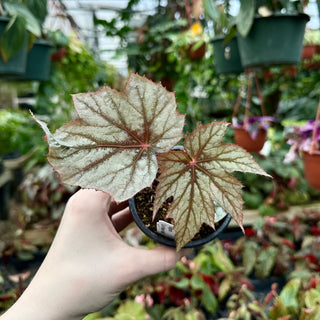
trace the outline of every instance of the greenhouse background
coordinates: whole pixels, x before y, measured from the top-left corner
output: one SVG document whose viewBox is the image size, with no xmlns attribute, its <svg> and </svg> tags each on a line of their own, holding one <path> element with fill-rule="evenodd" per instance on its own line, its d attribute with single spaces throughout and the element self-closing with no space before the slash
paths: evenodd
<svg viewBox="0 0 320 320">
<path fill-rule="evenodd" d="M 130 223 L 119 233 L 125 244 L 136 249 L 151 250 L 160 245 L 192 248 L 173 268 L 131 283 L 104 307 L 90 312 L 84 319 L 160 319 L 309 320 L 320 319 L 320 3 L 316 0 L 15 0 L 0 0 L 0 318 L 23 294 L 46 257 L 59 228 L 69 198 L 83 188 L 102 190 L 111 194 L 121 208 L 129 201 Z M 104 259 L 97 255 L 85 264 L 93 269 Z M 88 304 L 95 295 L 95 288 L 83 288 Z M 154 207 L 158 209 L 152 221 Z"/>
</svg>

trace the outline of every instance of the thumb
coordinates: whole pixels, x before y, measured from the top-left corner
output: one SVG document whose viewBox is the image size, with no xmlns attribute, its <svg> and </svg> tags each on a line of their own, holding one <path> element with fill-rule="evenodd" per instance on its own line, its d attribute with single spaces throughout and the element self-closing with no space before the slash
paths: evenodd
<svg viewBox="0 0 320 320">
<path fill-rule="evenodd" d="M 166 271 L 172 269 L 181 258 L 189 253 L 191 251 L 185 249 L 177 252 L 175 248 L 172 248 L 164 246 L 160 246 L 152 249 L 146 250 L 137 250 L 135 257 L 135 261 L 137 262 L 136 266 L 139 271 L 136 275 L 138 277 L 135 280 L 151 275 Z"/>
</svg>

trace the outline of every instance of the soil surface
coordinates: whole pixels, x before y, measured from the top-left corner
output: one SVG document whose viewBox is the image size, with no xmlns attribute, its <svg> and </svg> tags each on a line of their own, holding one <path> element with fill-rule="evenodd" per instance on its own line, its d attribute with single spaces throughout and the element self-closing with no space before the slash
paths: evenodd
<svg viewBox="0 0 320 320">
<path fill-rule="evenodd" d="M 156 226 L 158 221 L 162 220 L 167 222 L 173 224 L 173 219 L 167 219 L 166 217 L 168 209 L 173 200 L 173 197 L 169 198 L 162 206 L 159 210 L 154 220 L 152 222 L 153 210 L 153 204 L 155 196 L 155 189 L 159 181 L 155 180 L 151 188 L 146 188 L 139 192 L 136 196 L 135 200 L 138 214 L 144 225 L 152 231 L 158 234 Z M 204 238 L 214 232 L 214 229 L 207 225 L 208 224 L 203 224 L 199 232 L 195 236 L 192 240 L 196 240 Z M 217 230 L 219 226 L 219 222 L 215 224 Z"/>
</svg>

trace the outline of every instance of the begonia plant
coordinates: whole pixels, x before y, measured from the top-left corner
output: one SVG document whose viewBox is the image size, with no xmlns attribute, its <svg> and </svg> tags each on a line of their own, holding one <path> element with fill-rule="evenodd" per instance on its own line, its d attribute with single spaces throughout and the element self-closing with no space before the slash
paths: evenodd
<svg viewBox="0 0 320 320">
<path fill-rule="evenodd" d="M 239 171 L 269 176 L 244 149 L 236 145 L 221 142 L 229 123 L 215 121 L 205 125 L 200 122 L 193 132 L 183 136 L 185 116 L 177 112 L 175 94 L 167 91 L 164 87 L 136 74 L 131 74 L 124 89 L 120 92 L 105 86 L 97 92 L 81 93 L 72 95 L 78 119 L 67 123 L 52 134 L 44 122 L 35 118 L 44 131 L 49 145 L 48 161 L 59 174 L 63 183 L 110 192 L 118 202 L 127 200 L 146 187 L 150 187 L 160 169 L 159 183 L 156 190 L 153 215 L 168 198 L 174 197 L 169 209 L 166 216 L 173 219 L 177 249 L 179 250 L 194 237 L 204 223 L 214 228 L 215 202 L 233 217 L 242 228 L 243 220 L 243 200 L 241 194 L 242 184 L 230 174 L 235 171 Z M 184 137 L 183 150 L 171 150 Z"/>
</svg>

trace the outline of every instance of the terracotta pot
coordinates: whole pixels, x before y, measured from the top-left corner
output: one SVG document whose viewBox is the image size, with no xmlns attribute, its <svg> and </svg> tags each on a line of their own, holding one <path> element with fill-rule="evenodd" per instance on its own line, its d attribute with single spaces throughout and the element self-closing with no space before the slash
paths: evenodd
<svg viewBox="0 0 320 320">
<path fill-rule="evenodd" d="M 174 87 L 175 84 L 173 80 L 170 78 L 166 76 L 162 78 L 160 82 L 161 82 L 162 86 L 166 88 L 168 91 L 172 91 Z"/>
<path fill-rule="evenodd" d="M 274 73 L 272 73 L 270 69 L 264 69 L 262 72 L 262 77 L 263 77 L 265 81 L 269 81 L 273 79 Z"/>
<path fill-rule="evenodd" d="M 304 59 L 312 59 L 313 57 L 316 53 L 317 49 L 315 45 L 309 44 L 311 45 L 305 45 L 303 46 L 301 58 Z"/>
<path fill-rule="evenodd" d="M 58 62 L 56 61 L 61 61 L 67 54 L 67 50 L 65 46 L 62 46 L 58 48 L 55 52 L 51 54 L 51 61 Z"/>
<path fill-rule="evenodd" d="M 304 169 L 305 177 L 311 187 L 320 190 L 320 153 L 319 151 L 311 155 L 308 151 L 303 153 L 304 165 Z"/>
<path fill-rule="evenodd" d="M 298 70 L 296 66 L 287 66 L 283 67 L 282 71 L 282 75 L 292 78 L 296 77 Z"/>
<path fill-rule="evenodd" d="M 260 128 L 257 136 L 256 139 L 252 139 L 252 138 L 249 133 L 243 128 L 233 128 L 234 130 L 234 137 L 236 144 L 240 146 L 249 152 L 258 152 L 262 149 L 264 144 L 266 140 L 267 133 L 265 129 Z"/>
<path fill-rule="evenodd" d="M 193 45 L 190 45 L 188 49 L 188 52 L 190 59 L 200 59 L 204 57 L 206 50 L 206 45 L 204 42 L 200 47 L 194 50 L 193 49 Z"/>
</svg>

